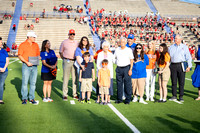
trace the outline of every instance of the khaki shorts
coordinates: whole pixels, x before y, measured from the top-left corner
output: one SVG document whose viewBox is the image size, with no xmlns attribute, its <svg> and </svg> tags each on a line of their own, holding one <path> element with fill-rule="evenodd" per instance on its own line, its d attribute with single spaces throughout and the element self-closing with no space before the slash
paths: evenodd
<svg viewBox="0 0 200 133">
<path fill-rule="evenodd" d="M 169 67 L 164 70 L 166 71 L 163 71 L 162 76 L 162 81 L 168 81 L 170 77 L 170 71 Z M 160 68 L 161 71 L 163 68 Z"/>
<path fill-rule="evenodd" d="M 82 78 L 81 87 L 81 92 L 91 92 L 92 90 L 92 78 L 90 78 L 86 79 Z"/>
<path fill-rule="evenodd" d="M 107 87 L 100 87 L 99 92 L 100 94 L 104 94 L 108 95 L 109 93 L 109 88 Z"/>
</svg>

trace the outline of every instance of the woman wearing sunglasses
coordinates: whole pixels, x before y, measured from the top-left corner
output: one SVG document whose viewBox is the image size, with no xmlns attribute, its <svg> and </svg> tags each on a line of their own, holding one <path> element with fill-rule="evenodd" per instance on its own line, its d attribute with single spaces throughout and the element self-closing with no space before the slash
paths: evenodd
<svg viewBox="0 0 200 133">
<path fill-rule="evenodd" d="M 133 53 L 134 57 L 133 67 L 132 70 L 132 74 L 131 78 L 132 78 L 133 95 L 134 99 L 133 97 L 133 102 L 137 102 L 138 100 L 137 95 L 138 93 L 139 91 L 139 94 L 140 98 L 139 102 L 144 104 L 148 104 L 148 103 L 144 101 L 143 97 L 144 93 L 145 80 L 147 76 L 146 71 L 146 66 L 149 65 L 149 60 L 143 49 L 143 46 L 141 44 L 137 44 L 135 48 Z M 137 88 L 138 90 L 138 92 L 137 93 Z"/>
<path fill-rule="evenodd" d="M 168 48 L 166 44 L 165 43 L 161 43 L 163 44 L 160 44 L 159 49 L 159 54 L 160 52 L 158 59 L 159 70 L 158 72 L 159 76 L 159 80 L 160 96 L 160 100 L 159 98 L 158 102 L 166 102 L 167 94 L 167 84 L 170 77 L 170 70 L 169 68 L 170 56 L 168 52 Z"/>
</svg>

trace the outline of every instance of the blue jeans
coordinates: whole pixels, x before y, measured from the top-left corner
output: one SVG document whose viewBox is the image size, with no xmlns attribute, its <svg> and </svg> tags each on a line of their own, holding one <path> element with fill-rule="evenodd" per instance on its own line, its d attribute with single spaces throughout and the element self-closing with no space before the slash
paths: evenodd
<svg viewBox="0 0 200 133">
<path fill-rule="evenodd" d="M 29 67 L 24 63 L 23 62 L 22 69 L 22 86 L 21 88 L 22 100 L 27 99 L 28 99 L 28 86 L 27 88 L 29 79 L 30 77 L 30 85 L 29 96 L 29 100 L 31 100 L 35 98 L 35 94 L 34 96 L 36 86 L 37 72 L 38 72 L 37 70 L 37 66 L 33 66 Z"/>
<path fill-rule="evenodd" d="M 3 88 L 5 81 L 5 80 L 8 74 L 8 70 L 7 72 L 0 72 L 0 100 L 3 100 L 3 96 L 4 86 Z"/>
</svg>

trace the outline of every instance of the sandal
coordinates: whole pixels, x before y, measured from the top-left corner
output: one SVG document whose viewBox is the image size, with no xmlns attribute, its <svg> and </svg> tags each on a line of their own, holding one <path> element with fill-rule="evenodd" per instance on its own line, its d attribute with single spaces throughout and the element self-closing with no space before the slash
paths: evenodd
<svg viewBox="0 0 200 133">
<path fill-rule="evenodd" d="M 197 98 L 195 100 L 199 101 L 197 100 L 200 100 L 200 97 Z"/>
</svg>

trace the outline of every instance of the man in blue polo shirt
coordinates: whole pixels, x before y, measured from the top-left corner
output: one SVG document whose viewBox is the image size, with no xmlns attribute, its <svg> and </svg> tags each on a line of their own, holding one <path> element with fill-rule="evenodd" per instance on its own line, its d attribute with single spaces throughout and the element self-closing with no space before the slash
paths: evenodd
<svg viewBox="0 0 200 133">
<path fill-rule="evenodd" d="M 179 100 L 180 102 L 184 102 L 183 98 L 184 92 L 185 76 L 185 72 L 189 72 L 192 67 L 192 60 L 188 47 L 184 44 L 181 43 L 182 37 L 180 35 L 176 35 L 175 40 L 175 44 L 171 45 L 169 48 L 169 53 L 171 58 L 171 62 L 170 67 L 171 73 L 172 91 L 172 98 L 168 99 L 173 101 L 177 100 L 177 82 L 178 80 L 179 88 Z M 188 68 L 187 66 L 186 71 L 183 71 L 182 64 L 183 62 L 187 62 L 188 64 Z"/>
<path fill-rule="evenodd" d="M 129 34 L 128 37 L 126 47 L 128 47 L 132 49 L 133 51 L 134 47 L 135 49 L 136 43 L 134 43 L 134 35 L 133 34 Z"/>
</svg>

